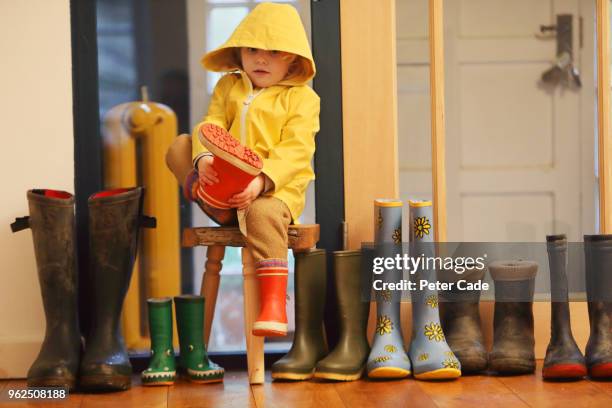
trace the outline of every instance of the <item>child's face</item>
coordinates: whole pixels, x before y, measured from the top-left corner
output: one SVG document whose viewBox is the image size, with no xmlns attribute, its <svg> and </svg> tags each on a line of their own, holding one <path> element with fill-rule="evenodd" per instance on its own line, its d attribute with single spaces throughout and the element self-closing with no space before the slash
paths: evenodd
<svg viewBox="0 0 612 408">
<path fill-rule="evenodd" d="M 246 72 L 254 86 L 261 88 L 272 86 L 283 80 L 287 74 L 291 64 L 296 58 L 294 54 L 278 51 L 268 51 L 260 49 L 243 47 L 240 51 L 243 70 Z"/>
</svg>

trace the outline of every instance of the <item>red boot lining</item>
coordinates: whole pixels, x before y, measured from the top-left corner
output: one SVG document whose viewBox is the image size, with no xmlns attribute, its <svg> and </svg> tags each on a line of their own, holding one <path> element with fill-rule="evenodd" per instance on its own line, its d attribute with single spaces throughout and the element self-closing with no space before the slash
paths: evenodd
<svg viewBox="0 0 612 408">
<path fill-rule="evenodd" d="M 102 191 L 94 194 L 90 197 L 93 199 L 102 198 L 121 194 L 130 190 L 129 188 L 117 188 L 119 189 L 114 189 Z"/>
<path fill-rule="evenodd" d="M 32 190 L 37 194 L 39 194 L 49 198 L 69 199 L 72 198 L 72 194 L 69 193 L 64 191 L 59 190 L 45 189 L 42 189 L 38 190 Z"/>
</svg>

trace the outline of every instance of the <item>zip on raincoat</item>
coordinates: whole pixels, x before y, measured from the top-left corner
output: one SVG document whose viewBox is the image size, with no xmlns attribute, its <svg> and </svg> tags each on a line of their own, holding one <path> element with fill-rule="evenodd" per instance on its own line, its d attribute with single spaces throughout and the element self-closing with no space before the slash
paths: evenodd
<svg viewBox="0 0 612 408">
<path fill-rule="evenodd" d="M 251 92 L 243 102 L 243 106 L 241 110 L 241 122 L 240 120 L 241 128 L 240 126 L 241 141 L 242 145 L 246 145 L 246 117 L 250 106 L 253 101 L 265 88 L 263 88 L 255 93 Z"/>
</svg>

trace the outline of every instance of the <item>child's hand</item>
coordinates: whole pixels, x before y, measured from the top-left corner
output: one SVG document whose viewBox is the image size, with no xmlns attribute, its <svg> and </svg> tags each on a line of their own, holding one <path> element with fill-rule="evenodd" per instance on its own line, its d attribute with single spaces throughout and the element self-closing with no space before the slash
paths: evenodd
<svg viewBox="0 0 612 408">
<path fill-rule="evenodd" d="M 215 184 L 219 182 L 216 171 L 212 168 L 213 156 L 205 156 L 197 161 L 199 181 L 201 185 L 203 182 L 204 184 L 211 185 Z"/>
<path fill-rule="evenodd" d="M 247 187 L 242 192 L 235 195 L 231 198 L 228 201 L 232 207 L 232 208 L 243 209 L 247 208 L 251 203 L 254 200 L 260 195 L 264 188 L 265 182 L 264 176 L 265 175 L 261 174 L 253 179 Z"/>
</svg>

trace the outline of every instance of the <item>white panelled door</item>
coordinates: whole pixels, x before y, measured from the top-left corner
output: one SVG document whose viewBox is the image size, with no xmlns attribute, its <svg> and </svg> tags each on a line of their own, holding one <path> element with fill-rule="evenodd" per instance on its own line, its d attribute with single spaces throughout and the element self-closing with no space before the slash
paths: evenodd
<svg viewBox="0 0 612 408">
<path fill-rule="evenodd" d="M 532 242 L 543 241 L 548 233 L 568 233 L 568 240 L 581 240 L 581 234 L 595 231 L 596 197 L 595 158 L 595 95 L 593 34 L 595 1 L 589 0 L 445 0 L 446 158 L 448 241 L 511 241 Z M 398 78 L 400 134 L 400 186 L 403 198 L 430 193 L 431 168 L 429 118 L 429 78 L 427 26 L 427 0 L 398 0 Z M 581 73 L 582 89 L 561 84 L 555 86 L 541 83 L 541 74 L 552 66 L 556 56 L 556 41 L 554 33 L 540 34 L 540 25 L 554 25 L 558 14 L 571 14 L 573 18 L 574 61 Z"/>
</svg>

